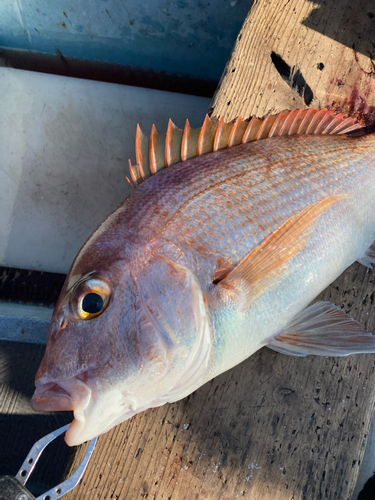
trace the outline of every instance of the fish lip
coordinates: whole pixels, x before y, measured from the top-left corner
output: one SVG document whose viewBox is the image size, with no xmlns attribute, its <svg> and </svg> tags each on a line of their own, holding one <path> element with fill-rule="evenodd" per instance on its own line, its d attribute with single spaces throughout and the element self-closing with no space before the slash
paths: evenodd
<svg viewBox="0 0 375 500">
<path fill-rule="evenodd" d="M 38 412 L 51 411 L 73 411 L 74 418 L 65 434 L 65 441 L 70 446 L 77 444 L 80 436 L 85 427 L 87 414 L 89 414 L 94 403 L 97 398 L 97 385 L 92 370 L 87 370 L 68 379 L 59 379 L 53 380 L 47 376 L 41 377 L 36 380 L 36 388 L 31 400 L 31 405 L 34 410 Z"/>
<path fill-rule="evenodd" d="M 81 434 L 85 427 L 86 419 L 84 414 L 84 410 L 79 409 L 75 409 L 73 412 L 74 418 L 66 432 L 64 438 L 65 441 L 68 446 L 74 446 L 82 443 L 79 438 Z"/>
<path fill-rule="evenodd" d="M 54 380 L 47 377 L 42 377 L 35 382 L 36 387 L 34 393 L 31 399 L 31 405 L 34 411 L 40 412 L 43 411 L 72 411 L 79 410 L 84 411 L 89 405 L 93 395 L 96 391 L 92 379 L 84 372 L 68 379 Z"/>
<path fill-rule="evenodd" d="M 31 406 L 33 410 L 38 412 L 45 411 L 69 411 L 72 405 L 71 396 L 66 390 L 57 383 L 53 382 L 47 382 L 37 386 L 31 400 Z"/>
</svg>

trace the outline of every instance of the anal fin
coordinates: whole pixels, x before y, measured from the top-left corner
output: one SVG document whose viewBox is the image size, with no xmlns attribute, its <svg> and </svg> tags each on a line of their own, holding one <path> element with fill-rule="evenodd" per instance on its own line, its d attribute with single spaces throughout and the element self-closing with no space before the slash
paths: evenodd
<svg viewBox="0 0 375 500">
<path fill-rule="evenodd" d="M 358 259 L 358 262 L 362 264 L 371 269 L 372 269 L 372 265 L 370 264 L 375 264 L 375 240 L 366 251 L 362 257 Z"/>
<path fill-rule="evenodd" d="M 365 331 L 361 325 L 332 303 L 320 301 L 301 311 L 284 329 L 273 337 L 266 346 L 272 349 L 285 354 L 299 356 L 313 355 L 330 356 L 345 356 L 360 353 L 375 353 L 375 336 Z"/>
</svg>

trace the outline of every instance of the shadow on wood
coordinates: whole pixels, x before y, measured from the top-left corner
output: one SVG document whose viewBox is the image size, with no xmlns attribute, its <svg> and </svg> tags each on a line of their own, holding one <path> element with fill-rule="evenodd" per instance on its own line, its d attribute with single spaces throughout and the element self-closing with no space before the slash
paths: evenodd
<svg viewBox="0 0 375 500">
<path fill-rule="evenodd" d="M 34 380 L 35 374 L 44 352 L 45 346 L 1 341 L 0 346 L 0 440 L 1 444 L 0 463 L 0 475 L 10 474 L 15 476 L 32 446 L 37 440 L 67 423 L 71 420 L 71 416 L 68 412 L 55 414 L 35 414 L 30 406 L 30 399 L 34 390 Z M 71 451 L 59 438 L 46 449 L 36 467 L 27 484 L 28 488 L 37 496 L 59 483 L 69 458 Z"/>
<path fill-rule="evenodd" d="M 313 8 L 309 14 L 302 22 L 304 26 L 336 41 L 350 49 L 354 49 L 365 56 L 373 59 L 373 55 L 375 47 L 375 7 L 373 1 L 369 0 L 362 0 L 356 5 L 347 0 L 342 0 L 334 2 L 328 2 L 324 0 L 313 0 Z"/>
</svg>

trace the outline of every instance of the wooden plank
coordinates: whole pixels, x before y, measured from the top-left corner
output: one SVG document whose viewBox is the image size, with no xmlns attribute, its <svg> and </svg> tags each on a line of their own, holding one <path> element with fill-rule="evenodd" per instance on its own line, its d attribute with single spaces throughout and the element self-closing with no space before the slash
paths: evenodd
<svg viewBox="0 0 375 500">
<path fill-rule="evenodd" d="M 244 119 L 254 115 L 260 117 L 286 109 L 306 107 L 326 107 L 373 119 L 374 113 L 375 67 L 370 55 L 374 52 L 375 8 L 372 0 L 364 0 L 354 3 L 347 0 L 329 0 L 322 2 L 308 2 L 301 0 L 258 0 L 254 4 L 241 30 L 210 108 L 211 116 L 223 116 L 227 122 L 241 115 Z"/>
<path fill-rule="evenodd" d="M 182 401 L 142 413 L 100 437 L 92 460 L 80 486 L 66 498 L 130 499 L 139 498 L 174 500 L 250 498 L 254 500 L 337 499 L 350 498 L 355 484 L 375 401 L 375 358 L 372 354 L 345 358 L 292 358 L 263 349 L 242 364 L 216 378 Z M 328 0 L 321 4 L 296 0 L 259 0 L 254 5 L 242 29 L 211 107 L 211 115 L 232 120 L 239 115 L 246 117 L 298 107 L 305 107 L 310 100 L 313 107 L 327 106 L 352 112 L 370 121 L 373 110 L 370 99 L 374 84 L 372 64 L 366 51 L 372 49 L 374 18 L 371 2 L 364 1 L 358 4 Z M 374 291 L 375 273 L 355 263 L 318 298 L 335 302 L 370 331 L 375 331 Z M 75 462 L 82 458 L 79 450 Z"/>
</svg>

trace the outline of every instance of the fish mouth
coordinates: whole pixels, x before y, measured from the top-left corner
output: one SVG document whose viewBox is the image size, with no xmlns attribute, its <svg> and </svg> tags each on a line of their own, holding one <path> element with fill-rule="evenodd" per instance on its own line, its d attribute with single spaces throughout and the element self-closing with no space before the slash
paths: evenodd
<svg viewBox="0 0 375 500">
<path fill-rule="evenodd" d="M 31 405 L 34 411 L 38 412 L 55 411 L 73 411 L 74 419 L 65 434 L 65 441 L 70 446 L 75 444 L 85 425 L 86 419 L 85 412 L 92 404 L 93 396 L 96 392 L 94 379 L 90 378 L 86 372 L 65 380 L 60 380 L 52 381 L 46 377 L 42 377 L 36 381 L 36 388 L 31 400 Z"/>
</svg>

